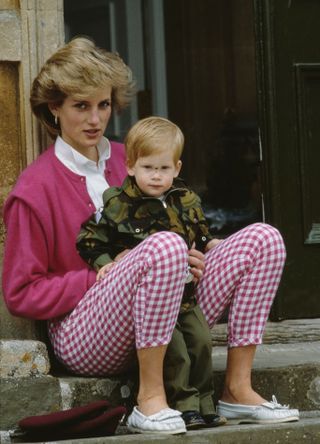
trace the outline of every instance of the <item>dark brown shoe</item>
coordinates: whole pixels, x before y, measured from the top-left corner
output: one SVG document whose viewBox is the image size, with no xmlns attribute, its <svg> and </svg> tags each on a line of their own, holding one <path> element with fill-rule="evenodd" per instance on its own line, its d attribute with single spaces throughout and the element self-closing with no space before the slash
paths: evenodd
<svg viewBox="0 0 320 444">
<path fill-rule="evenodd" d="M 193 410 L 189 411 L 186 411 L 182 413 L 182 419 L 184 420 L 186 427 L 187 430 L 193 430 L 206 427 L 206 425 L 205 421 L 202 417 L 198 411 L 194 411 Z"/>
<path fill-rule="evenodd" d="M 208 428 L 215 427 L 219 426 L 224 425 L 227 423 L 227 419 L 223 416 L 222 416 L 215 414 L 210 414 L 206 415 L 202 415 L 202 417 L 205 423 L 204 428 Z"/>
</svg>

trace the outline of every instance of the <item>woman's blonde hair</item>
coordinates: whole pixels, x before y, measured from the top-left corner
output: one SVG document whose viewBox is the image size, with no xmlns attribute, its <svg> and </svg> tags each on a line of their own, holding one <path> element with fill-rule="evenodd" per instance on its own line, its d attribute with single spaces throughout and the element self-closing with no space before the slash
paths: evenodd
<svg viewBox="0 0 320 444">
<path fill-rule="evenodd" d="M 176 164 L 180 158 L 184 147 L 184 136 L 181 130 L 177 125 L 165 118 L 159 117 L 151 116 L 138 121 L 128 132 L 124 142 L 126 151 L 127 163 L 128 167 L 133 167 L 139 157 L 144 157 L 152 154 L 159 153 L 167 149 L 171 149 L 172 151 L 174 163 Z"/>
<path fill-rule="evenodd" d="M 129 104 L 135 91 L 131 70 L 123 61 L 117 53 L 113 53 L 97 47 L 93 41 L 86 37 L 76 37 L 57 51 L 46 61 L 37 77 L 33 81 L 30 100 L 32 110 L 36 116 L 46 127 L 50 135 L 54 137 L 59 134 L 59 124 L 55 124 L 53 116 L 49 109 L 48 104 L 61 106 L 67 96 L 73 96 L 80 100 L 85 98 L 97 90 L 107 87 L 111 87 L 112 105 L 119 112 Z"/>
</svg>

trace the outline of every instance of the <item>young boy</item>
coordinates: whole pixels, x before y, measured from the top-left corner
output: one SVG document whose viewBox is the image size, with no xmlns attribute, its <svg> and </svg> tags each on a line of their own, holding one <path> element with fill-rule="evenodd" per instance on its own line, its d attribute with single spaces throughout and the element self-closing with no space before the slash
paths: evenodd
<svg viewBox="0 0 320 444">
<path fill-rule="evenodd" d="M 110 187 L 103 194 L 104 206 L 98 219 L 93 217 L 83 225 L 77 241 L 77 247 L 81 257 L 97 270 L 97 279 L 102 278 L 114 265 L 116 256 L 125 250 L 133 248 L 151 234 L 161 231 L 173 231 L 183 237 L 189 248 L 195 247 L 199 250 L 206 251 L 215 246 L 216 242 L 210 234 L 208 225 L 200 204 L 200 199 L 178 176 L 182 163 L 180 159 L 184 143 L 184 137 L 180 129 L 173 123 L 166 119 L 158 117 L 148 117 L 137 122 L 130 130 L 125 141 L 128 175 L 121 187 Z M 195 299 L 193 275 L 186 269 L 186 284 L 179 315 L 172 339 L 167 349 L 164 365 L 164 379 L 167 396 L 170 407 L 181 411 L 187 429 L 216 426 L 225 423 L 225 419 L 215 414 L 212 397 L 213 387 L 211 353 L 212 349 L 210 329 Z"/>
</svg>

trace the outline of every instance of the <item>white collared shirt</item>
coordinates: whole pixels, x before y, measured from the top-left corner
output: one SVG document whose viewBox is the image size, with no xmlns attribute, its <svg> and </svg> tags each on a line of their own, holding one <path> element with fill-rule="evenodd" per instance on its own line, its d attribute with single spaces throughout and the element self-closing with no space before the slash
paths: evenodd
<svg viewBox="0 0 320 444">
<path fill-rule="evenodd" d="M 111 146 L 109 140 L 103 136 L 97 146 L 99 156 L 99 160 L 97 163 L 89 159 L 81 154 L 64 141 L 60 136 L 58 136 L 55 143 L 55 154 L 60 161 L 69 169 L 75 173 L 86 177 L 86 184 L 88 193 L 95 206 L 96 210 L 99 210 L 103 205 L 102 193 L 109 187 L 104 174 L 106 160 L 110 158 L 111 154 Z"/>
</svg>

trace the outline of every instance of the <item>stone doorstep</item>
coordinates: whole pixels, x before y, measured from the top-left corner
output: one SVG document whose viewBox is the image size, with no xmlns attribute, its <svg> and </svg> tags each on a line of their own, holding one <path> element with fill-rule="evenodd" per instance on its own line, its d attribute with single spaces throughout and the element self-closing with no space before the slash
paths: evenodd
<svg viewBox="0 0 320 444">
<path fill-rule="evenodd" d="M 315 318 L 313 319 L 307 319 L 285 320 L 277 322 L 267 322 L 266 328 L 264 333 L 263 340 L 264 344 L 290 343 L 309 342 L 320 341 L 320 318 Z M 222 323 L 220 324 L 216 324 L 212 329 L 212 336 L 213 346 L 222 346 L 227 344 L 227 324 Z"/>
<path fill-rule="evenodd" d="M 129 409 L 133 402 L 129 399 L 125 401 L 121 396 L 121 387 L 127 383 L 127 379 L 111 378 L 89 378 L 69 376 L 59 377 L 46 375 L 42 376 L 2 378 L 0 390 L 0 430 L 8 430 L 16 427 L 17 423 L 22 417 L 42 414 L 85 404 L 98 399 L 107 399 L 116 404 L 127 402 Z M 301 410 L 320 410 L 320 365 L 307 363 L 293 366 L 254 369 L 252 376 L 254 387 L 269 400 L 274 393 L 282 404 L 288 404 Z M 219 400 L 224 378 L 224 371 L 215 370 L 213 376 L 216 389 L 214 396 L 215 402 Z"/>
<path fill-rule="evenodd" d="M 299 422 L 264 425 L 237 425 L 230 426 L 226 425 L 221 427 L 210 429 L 190 431 L 183 435 L 170 435 L 132 434 L 122 433 L 118 428 L 116 436 L 81 439 L 77 439 L 58 441 L 62 444 L 132 444 L 152 444 L 156 443 L 177 444 L 262 444 L 262 442 L 292 444 L 319 444 L 320 440 L 320 412 L 317 412 L 313 415 L 303 415 Z M 8 432 L 0 432 L 0 440 L 1 444 L 9 444 L 23 441 L 11 441 Z"/>
<path fill-rule="evenodd" d="M 31 340 L 0 340 L 0 378 L 13 377 L 30 377 L 44 375 L 48 374 L 50 370 L 50 364 L 47 349 L 45 344 L 39 341 Z"/>
<path fill-rule="evenodd" d="M 261 444 L 262 442 L 290 444 L 300 444 L 304 442 L 307 444 L 319 444 L 320 440 L 320 417 L 304 419 L 296 423 L 292 423 L 273 425 L 255 425 L 225 426 L 212 429 L 194 431 L 178 436 L 166 435 L 168 436 L 150 435 L 126 435 L 80 440 L 62 441 L 62 444 L 104 444 L 114 443 L 151 444 L 156 443 L 179 444 Z"/>
<path fill-rule="evenodd" d="M 47 374 L 48 368 L 45 363 L 47 358 L 45 347 L 39 347 L 38 341 L 30 341 L 27 348 L 21 347 L 15 342 L 12 350 L 16 351 L 17 364 L 10 354 L 10 348 L 0 340 L 1 361 L 5 363 L 8 352 L 11 357 L 11 365 L 14 370 L 23 362 L 24 370 L 11 371 L 8 364 L 1 376 L 0 399 L 0 430 L 7 430 L 15 426 L 17 421 L 23 417 L 38 414 L 69 408 L 99 399 L 109 399 L 115 403 L 122 403 L 120 387 L 127 383 L 126 379 L 112 378 L 89 378 L 69 376 L 61 377 L 55 377 Z M 268 345 L 259 347 L 252 375 L 254 387 L 269 400 L 274 393 L 280 402 L 304 410 L 320 410 L 320 342 L 309 343 Z M 213 347 L 214 382 L 216 389 L 215 396 L 215 403 L 219 399 L 223 384 L 226 354 L 226 347 Z M 39 351 L 37 355 L 33 353 L 32 349 Z"/>
<path fill-rule="evenodd" d="M 269 348 L 270 352 L 269 361 L 272 364 L 275 354 L 281 355 L 277 349 L 284 344 L 291 344 L 291 352 L 287 346 L 282 355 L 284 361 L 288 355 L 288 357 L 286 365 L 294 362 L 298 359 L 294 356 L 304 354 L 304 348 L 299 346 L 300 343 L 320 343 L 320 319 L 313 319 L 286 320 L 281 322 L 268 322 L 266 328 L 263 340 L 265 345 L 258 348 L 258 353 L 255 360 L 255 365 L 259 359 L 259 353 L 262 357 L 262 364 L 264 367 L 266 360 L 265 355 L 268 349 L 268 345 L 273 344 L 274 347 Z M 33 340 L 0 340 L 0 377 L 18 377 L 44 375 L 48 374 L 50 370 L 50 364 L 47 350 L 45 344 L 39 341 Z M 218 364 L 221 360 L 221 354 L 218 350 L 222 350 L 226 346 L 227 330 L 226 324 L 217 324 L 212 330 L 213 348 L 213 359 L 217 350 Z M 318 351 L 315 350 L 314 356 L 320 355 Z M 310 355 L 310 351 L 308 346 L 306 354 Z M 223 362 L 223 368 L 225 368 L 225 362 Z M 277 358 L 277 367 L 278 363 L 279 358 Z M 301 357 L 300 360 L 305 361 Z"/>
</svg>

